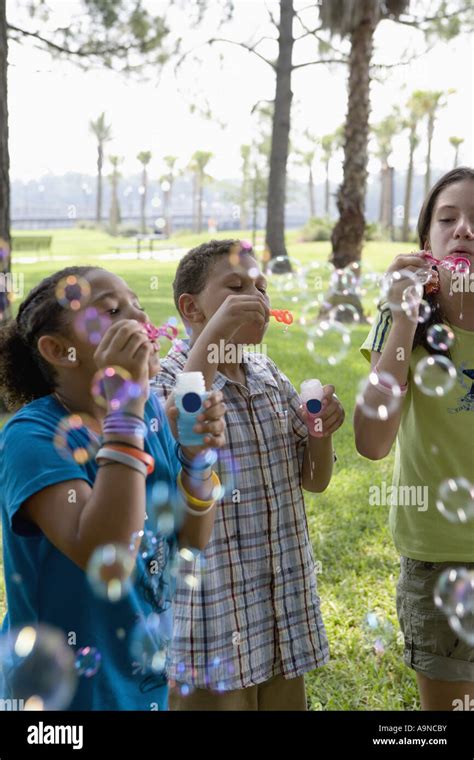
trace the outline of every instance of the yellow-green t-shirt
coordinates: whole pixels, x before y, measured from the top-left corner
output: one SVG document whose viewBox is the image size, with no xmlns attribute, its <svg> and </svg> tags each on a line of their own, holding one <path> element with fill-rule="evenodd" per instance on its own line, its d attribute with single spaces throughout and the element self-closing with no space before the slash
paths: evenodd
<svg viewBox="0 0 474 760">
<path fill-rule="evenodd" d="M 454 386 L 444 396 L 432 396 L 424 394 L 413 380 L 416 364 L 428 354 L 420 345 L 412 352 L 408 378 L 408 391 L 403 400 L 402 415 L 396 443 L 394 475 L 390 495 L 390 526 L 397 549 L 402 555 L 415 559 L 436 562 L 451 561 L 474 562 L 474 518 L 464 522 L 451 522 L 441 514 L 436 505 L 440 484 L 450 478 L 464 478 L 472 483 L 474 478 L 474 333 L 454 326 L 455 341 L 450 350 L 450 357 L 456 369 L 457 377 Z M 391 328 L 391 313 L 386 311 L 379 314 L 361 348 L 362 355 L 369 360 L 372 351 L 382 352 Z M 410 486 L 412 495 L 427 496 L 426 500 L 403 498 L 403 492 L 407 492 Z"/>
</svg>

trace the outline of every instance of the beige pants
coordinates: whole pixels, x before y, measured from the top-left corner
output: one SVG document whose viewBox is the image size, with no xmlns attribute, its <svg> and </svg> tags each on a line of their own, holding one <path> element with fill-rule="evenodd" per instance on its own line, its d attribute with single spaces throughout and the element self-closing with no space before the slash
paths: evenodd
<svg viewBox="0 0 474 760">
<path fill-rule="evenodd" d="M 182 696 L 177 688 L 170 688 L 169 699 L 169 707 L 171 711 L 306 711 L 307 707 L 304 680 L 303 676 L 287 679 L 279 675 L 264 683 L 246 688 L 222 692 L 215 692 L 205 689 L 196 689 L 187 696 Z"/>
</svg>

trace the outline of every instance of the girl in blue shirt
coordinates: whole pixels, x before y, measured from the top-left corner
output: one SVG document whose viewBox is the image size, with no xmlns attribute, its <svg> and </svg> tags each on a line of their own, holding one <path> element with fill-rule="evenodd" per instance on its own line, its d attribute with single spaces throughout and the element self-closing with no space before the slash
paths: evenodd
<svg viewBox="0 0 474 760">
<path fill-rule="evenodd" d="M 158 402 L 148 394 L 148 380 L 159 372 L 158 348 L 143 326 L 149 321 L 136 296 L 121 278 L 98 267 L 69 267 L 46 278 L 31 291 L 19 309 L 18 316 L 0 329 L 0 389 L 8 408 L 17 411 L 0 433 L 0 496 L 7 609 L 3 630 L 44 623 L 62 630 L 75 648 L 94 647 L 102 655 L 99 671 L 90 678 L 80 677 L 70 709 L 97 710 L 132 710 L 167 709 L 166 673 L 147 672 L 130 654 L 130 643 L 136 623 L 152 614 L 160 616 L 160 630 L 170 630 L 173 559 L 178 545 L 204 549 L 213 527 L 216 478 L 210 467 L 193 474 L 190 466 L 195 456 L 209 447 L 218 448 L 224 444 L 224 407 L 220 393 L 211 394 L 195 431 L 205 433 L 204 445 L 181 450 L 180 500 L 176 498 L 176 480 L 180 469 L 169 424 Z M 130 593 L 113 603 L 95 594 L 85 572 L 92 553 L 106 544 L 124 545 L 132 554 L 134 568 Z M 77 461 L 72 455 L 66 459 L 56 436 L 59 422 L 75 414 L 82 414 L 83 426 L 67 433 L 67 444 L 73 450 L 96 443 L 95 451 L 106 443 L 109 454 Z M 103 407 L 90 391 L 94 374 L 109 367 L 121 367 L 133 392 L 116 409 L 116 375 L 103 381 Z M 168 505 L 184 504 L 184 519 L 164 534 L 157 529 L 157 511 L 164 500 Z M 85 309 L 92 309 L 102 329 L 94 339 L 79 327 Z M 139 551 L 141 531 L 152 536 L 152 550 Z M 177 411 L 174 407 L 168 414 L 174 429 Z M 5 679 L 6 696 L 15 697 L 9 690 Z"/>
</svg>

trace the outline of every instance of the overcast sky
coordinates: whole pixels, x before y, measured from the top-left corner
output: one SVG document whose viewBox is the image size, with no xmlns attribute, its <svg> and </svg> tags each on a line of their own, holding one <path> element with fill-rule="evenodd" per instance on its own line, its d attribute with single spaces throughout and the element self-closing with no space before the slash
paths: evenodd
<svg viewBox="0 0 474 760">
<path fill-rule="evenodd" d="M 156 178 L 163 170 L 161 157 L 169 153 L 177 156 L 184 167 L 195 150 L 210 150 L 215 154 L 208 172 L 216 178 L 238 177 L 240 168 L 240 145 L 251 140 L 256 120 L 249 115 L 252 107 L 259 99 L 271 99 L 274 94 L 274 77 L 270 68 L 255 57 L 236 47 L 228 45 L 203 52 L 203 66 L 186 65 L 177 79 L 171 66 L 165 69 L 159 81 L 132 82 L 111 71 L 82 72 L 67 62 L 52 60 L 48 54 L 38 51 L 27 41 L 20 46 L 12 43 L 10 48 L 9 93 L 11 170 L 13 178 L 25 179 L 36 178 L 47 172 L 61 174 L 69 170 L 94 174 L 96 155 L 94 139 L 88 128 L 89 121 L 104 111 L 113 127 L 114 139 L 108 146 L 109 153 L 125 156 L 124 173 L 137 172 L 136 154 L 142 150 L 152 150 L 151 174 Z M 433 147 L 433 163 L 442 168 L 452 168 L 452 149 L 447 140 L 453 134 L 466 139 L 460 150 L 462 162 L 473 164 L 474 103 L 473 92 L 474 40 L 465 35 L 447 44 L 439 44 L 432 52 L 408 66 L 399 66 L 384 84 L 372 83 L 372 121 L 380 120 L 388 114 L 395 103 L 402 105 L 414 89 L 457 89 L 448 99 L 448 106 L 439 113 Z M 344 66 L 330 71 L 324 65 L 307 66 L 293 74 L 295 143 L 298 134 L 309 128 L 316 136 L 331 132 L 343 121 L 346 108 L 346 72 Z M 236 0 L 235 19 L 220 32 L 239 41 L 273 34 L 263 0 Z M 420 48 L 424 43 L 420 33 L 390 22 L 383 22 L 377 29 L 375 61 L 396 62 L 407 47 Z M 193 47 L 214 32 L 211 20 L 199 29 L 186 27 L 189 15 L 176 8 L 171 19 L 184 41 L 184 48 Z M 49 0 L 59 23 L 66 24 L 77 5 L 76 0 Z M 204 92 L 216 115 L 215 121 L 208 121 L 189 111 L 190 100 L 201 104 Z M 401 169 L 406 167 L 407 144 L 406 135 L 396 138 L 392 164 Z M 295 50 L 294 62 L 308 61 L 314 51 L 311 40 L 305 40 Z M 15 23 L 19 18 L 16 2 L 7 2 L 9 22 Z M 424 139 L 417 152 L 417 166 L 422 171 L 425 149 Z M 269 43 L 261 51 L 271 54 L 275 48 Z M 369 168 L 376 170 L 378 163 L 373 158 Z M 223 53 L 223 65 L 219 64 L 218 53 Z M 336 164 L 332 176 L 339 180 Z M 293 176 L 301 176 L 301 170 L 294 169 Z M 157 8 L 163 3 L 153 0 L 153 6 Z M 433 4 L 426 0 L 427 9 Z"/>
</svg>

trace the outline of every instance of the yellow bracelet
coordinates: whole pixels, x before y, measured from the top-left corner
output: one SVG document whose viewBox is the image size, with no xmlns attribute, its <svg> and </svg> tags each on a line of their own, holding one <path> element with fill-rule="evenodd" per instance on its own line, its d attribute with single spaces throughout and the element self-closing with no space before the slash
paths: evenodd
<svg viewBox="0 0 474 760">
<path fill-rule="evenodd" d="M 198 499 L 189 493 L 184 486 L 182 479 L 182 470 L 178 473 L 177 483 L 182 493 L 190 504 L 200 509 L 204 509 L 209 507 L 216 501 L 216 497 L 211 499 L 206 501 Z M 211 478 L 213 482 L 214 489 L 221 487 L 221 483 L 219 478 L 216 472 L 212 470 L 211 474 Z"/>
</svg>

